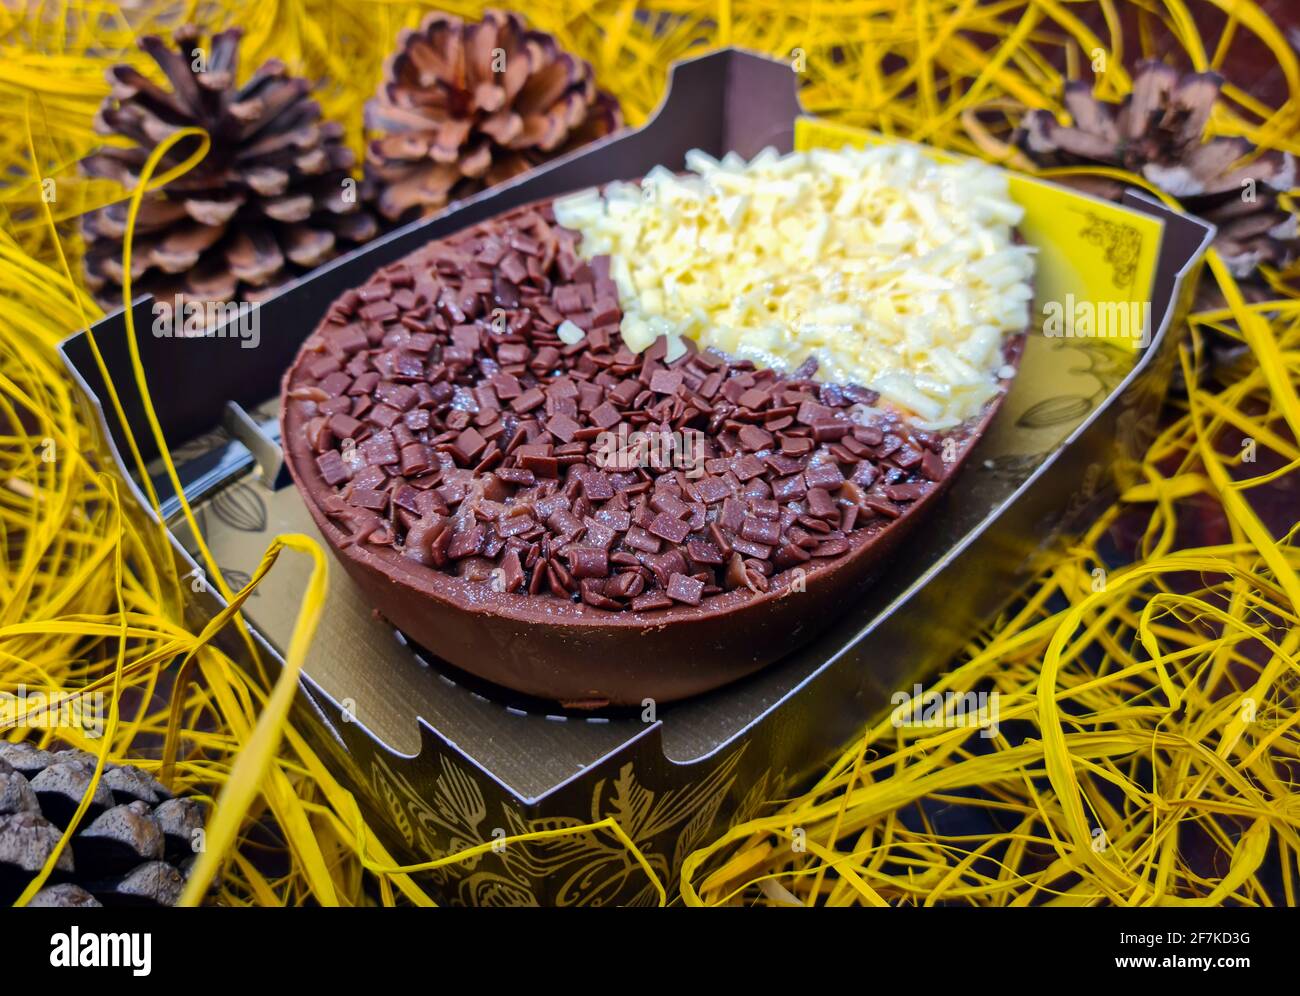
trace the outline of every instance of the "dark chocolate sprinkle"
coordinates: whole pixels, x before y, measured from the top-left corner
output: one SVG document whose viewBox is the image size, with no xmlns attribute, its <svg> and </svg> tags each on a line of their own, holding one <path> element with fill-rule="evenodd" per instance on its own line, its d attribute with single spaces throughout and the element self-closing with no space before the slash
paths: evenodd
<svg viewBox="0 0 1300 996">
<path fill-rule="evenodd" d="M 622 315 L 606 258 L 583 262 L 574 251 L 576 237 L 555 226 L 549 207 L 509 215 L 422 249 L 337 301 L 295 372 L 287 403 L 303 406 L 305 430 L 322 479 L 336 491 L 323 508 L 357 542 L 391 546 L 419 565 L 509 593 L 582 602 L 601 611 L 653 612 L 676 604 L 697 605 L 726 590 L 769 591 L 783 571 L 850 552 L 852 534 L 897 517 L 952 471 L 941 457 L 943 436 L 917 431 L 888 410 L 855 422 L 849 408 L 879 401 L 871 390 L 812 381 L 815 363 L 783 376 L 694 347 L 669 364 L 663 338 L 638 356 L 623 344 L 617 327 Z M 561 344 L 555 330 L 566 317 L 588 332 L 574 347 Z M 607 462 L 611 440 L 621 462 Z"/>
</svg>

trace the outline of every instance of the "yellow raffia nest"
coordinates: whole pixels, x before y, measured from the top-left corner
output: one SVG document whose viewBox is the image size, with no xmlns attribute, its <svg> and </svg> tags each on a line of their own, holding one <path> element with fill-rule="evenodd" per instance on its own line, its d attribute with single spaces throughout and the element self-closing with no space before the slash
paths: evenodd
<svg viewBox="0 0 1300 996">
<path fill-rule="evenodd" d="M 1251 354 L 1227 389 L 1196 389 L 1145 458 L 1145 477 L 1024 589 L 1016 609 L 995 622 L 931 691 L 999 693 L 1002 734 L 984 739 L 974 727 L 905 729 L 879 717 L 806 794 L 781 802 L 690 856 L 679 887 L 687 904 L 1294 904 L 1300 806 L 1296 793 L 1300 557 L 1290 531 L 1271 535 L 1256 507 L 1260 493 L 1300 465 L 1300 303 L 1289 290 L 1291 274 L 1266 273 L 1278 300 L 1247 306 L 1227 270 L 1212 257 L 1210 271 L 1229 307 L 1195 316 L 1183 367 L 1192 378 L 1201 329 L 1241 341 Z M 100 690 L 112 706 L 103 738 L 60 729 L 59 738 L 113 760 L 127 759 L 216 802 L 205 851 L 183 899 L 235 905 L 433 903 L 417 872 L 488 849 L 491 842 L 441 861 L 401 868 L 289 718 L 295 680 L 323 598 L 326 563 L 305 537 L 280 537 L 250 586 L 232 596 L 237 608 L 284 549 L 314 558 L 315 570 L 283 674 L 250 673 L 211 644 L 225 617 L 195 633 L 182 620 L 189 582 L 172 572 L 161 533 L 114 478 L 52 347 L 99 313 L 81 285 L 76 216 L 124 195 L 105 182 L 79 179 L 75 162 L 98 143 L 90 121 L 107 88 L 103 70 L 121 60 L 147 68 L 133 40 L 192 19 L 210 29 L 241 23 L 248 66 L 274 55 L 319 84 L 318 99 L 360 150 L 361 111 L 399 28 L 416 25 L 430 5 L 364 0 L 184 4 L 76 0 L 61 6 L 0 7 L 0 693 L 24 686 L 52 698 Z M 623 3 L 532 0 L 529 19 L 590 60 L 636 126 L 657 106 L 671 61 L 729 43 L 775 54 L 805 70 L 804 106 L 818 114 L 1016 165 L 1008 131 L 1027 107 L 1059 111 L 1062 79 L 1105 52 L 1104 96 L 1121 97 L 1130 85 L 1121 60 L 1172 44 L 1191 68 L 1219 67 L 1241 37 L 1257 38 L 1276 58 L 1292 102 L 1280 113 L 1230 85 L 1209 129 L 1297 153 L 1300 69 L 1284 35 L 1256 3 L 1023 0 L 978 4 L 900 0 Z M 1139 560 L 1117 568 L 1108 560 L 1109 536 L 1121 526 L 1139 537 Z M 1192 18 L 1201 8 L 1230 12 L 1229 29 L 1202 40 Z M 1187 521 L 1222 521 L 1222 536 L 1185 538 Z M 611 832 L 635 850 L 612 819 L 563 833 Z M 52 739 L 30 721 L 3 736 Z M 1099 36 L 1082 21 L 1087 7 L 1104 15 Z M 472 15 L 483 5 L 450 2 L 441 9 Z M 266 847 L 282 849 L 286 862 L 262 861 Z"/>
</svg>

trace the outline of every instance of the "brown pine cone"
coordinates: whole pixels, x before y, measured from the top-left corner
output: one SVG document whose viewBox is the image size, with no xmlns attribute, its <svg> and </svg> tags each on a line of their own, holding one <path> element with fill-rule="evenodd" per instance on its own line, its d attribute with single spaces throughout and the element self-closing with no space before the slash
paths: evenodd
<svg viewBox="0 0 1300 996">
<path fill-rule="evenodd" d="M 1017 133 L 1017 143 L 1039 167 L 1105 165 L 1135 172 L 1180 201 L 1184 209 L 1219 226 L 1215 247 L 1237 277 L 1250 277 L 1261 263 L 1282 268 L 1298 257 L 1297 218 L 1277 200 L 1295 181 L 1295 162 L 1290 154 L 1270 150 L 1248 160 L 1255 147 L 1241 137 L 1217 137 L 1205 141 L 1205 127 L 1224 80 L 1214 72 L 1183 74 L 1160 61 L 1141 62 L 1130 93 L 1119 106 L 1097 100 L 1084 81 L 1071 81 L 1065 88 L 1065 104 L 1073 119 L 1073 126 L 1060 125 L 1049 111 L 1030 111 Z M 1101 177 L 1062 177 L 1062 182 L 1117 201 L 1122 196 L 1124 184 Z"/>
<path fill-rule="evenodd" d="M 387 61 L 378 94 L 366 106 L 366 125 L 375 138 L 368 145 L 365 165 L 368 195 L 375 199 L 378 210 L 390 220 L 433 213 L 444 206 L 616 130 L 623 123 L 616 99 L 597 89 L 590 64 L 562 50 L 551 35 L 528 29 L 517 14 L 488 10 L 480 22 L 468 22 L 444 13 L 430 13 L 418 29 L 401 33 L 396 53 Z"/>
<path fill-rule="evenodd" d="M 174 797 L 147 773 L 133 766 L 109 764 L 68 846 L 60 856 L 45 887 L 32 898 L 31 906 L 90 907 L 103 905 L 172 906 L 179 899 L 206 814 L 205 806 L 193 797 Z M 96 765 L 95 757 L 81 750 L 46 751 L 29 744 L 0 741 L 0 905 L 12 905 L 43 866 L 58 843 L 86 793 Z"/>
<path fill-rule="evenodd" d="M 176 31 L 174 48 L 155 35 L 142 38 L 139 45 L 157 64 L 173 89 L 161 88 L 129 65 L 115 65 L 108 73 L 113 88 L 96 117 L 97 132 L 128 138 L 132 144 L 105 146 L 81 162 L 86 175 L 114 179 L 132 190 L 153 147 L 179 128 L 198 125 L 208 132 L 212 145 L 201 162 L 161 190 L 146 195 L 141 204 L 132 251 L 133 290 L 169 298 L 179 293 L 198 300 L 260 300 L 327 259 L 371 238 L 379 229 L 373 216 L 362 204 L 350 172 L 355 160 L 338 123 L 324 122 L 306 80 L 291 76 L 277 59 L 266 62 L 241 86 L 237 86 L 239 29 L 213 34 L 209 49 L 201 50 L 199 29 L 188 25 Z M 107 308 L 121 304 L 122 246 L 129 203 L 124 200 L 84 216 L 86 281 Z M 197 138 L 181 140 L 163 157 L 155 176 L 183 162 L 197 147 Z"/>
</svg>

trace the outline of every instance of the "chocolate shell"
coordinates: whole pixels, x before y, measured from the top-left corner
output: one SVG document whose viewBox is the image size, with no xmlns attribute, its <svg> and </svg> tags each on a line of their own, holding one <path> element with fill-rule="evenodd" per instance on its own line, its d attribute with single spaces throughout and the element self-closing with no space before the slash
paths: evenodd
<svg viewBox="0 0 1300 996">
<path fill-rule="evenodd" d="M 668 607 L 639 611 L 627 606 L 614 610 L 546 593 L 501 590 L 485 582 L 459 577 L 409 558 L 392 542 L 370 542 L 339 520 L 339 481 L 327 482 L 309 432 L 320 431 L 314 389 L 322 374 L 311 366 L 323 356 L 320 332 L 341 325 L 337 302 L 314 336 L 310 336 L 283 380 L 281 431 L 288 466 L 323 537 L 373 607 L 412 640 L 456 667 L 495 684 L 543 699 L 572 704 L 641 705 L 646 699 L 664 703 L 709 691 L 759 670 L 808 643 L 853 601 L 901 548 L 911 532 L 937 503 L 1000 407 L 1005 391 L 999 391 L 976 418 L 948 434 L 956 440 L 955 454 L 896 518 L 878 517 L 846 534 L 847 552 L 809 560 L 796 569 L 774 570 L 762 591 L 744 585 L 702 596 L 685 575 L 674 575 L 675 599 Z M 1011 371 L 1019 365 L 1025 333 L 1006 338 L 1003 357 Z M 452 241 L 498 233 L 503 219 L 495 219 L 451 237 Z M 549 202 L 510 211 L 505 220 L 549 209 Z M 381 322 L 398 318 L 386 307 L 371 312 Z M 357 293 L 351 291 L 345 311 L 359 305 Z M 428 246 L 411 256 L 427 260 Z"/>
</svg>

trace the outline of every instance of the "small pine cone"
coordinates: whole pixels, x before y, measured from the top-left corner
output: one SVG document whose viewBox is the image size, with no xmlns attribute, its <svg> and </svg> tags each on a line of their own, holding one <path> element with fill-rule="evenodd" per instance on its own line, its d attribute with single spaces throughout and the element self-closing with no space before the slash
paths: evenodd
<svg viewBox="0 0 1300 996">
<path fill-rule="evenodd" d="M 266 62 L 241 86 L 237 86 L 239 29 L 215 33 L 206 52 L 199 45 L 202 36 L 194 26 L 185 26 L 174 33 L 175 48 L 156 36 L 141 38 L 140 47 L 156 62 L 172 88 L 159 87 L 130 65 L 115 65 L 108 74 L 112 89 L 95 119 L 98 133 L 128 138 L 132 144 L 105 146 L 82 161 L 82 172 L 133 188 L 154 146 L 182 127 L 201 126 L 212 142 L 202 161 L 159 191 L 147 194 L 141 203 L 132 250 L 133 291 L 213 301 L 261 300 L 322 262 L 374 236 L 378 228 L 374 216 L 359 203 L 355 181 L 349 176 L 355 160 L 337 123 L 323 121 L 307 80 L 291 76 L 277 59 Z M 122 247 L 129 203 L 124 200 L 84 216 L 86 282 L 106 307 L 122 304 Z M 162 158 L 155 176 L 181 163 L 197 149 L 197 139 L 183 139 Z"/>
<path fill-rule="evenodd" d="M 1017 144 L 1040 167 L 1102 165 L 1137 173 L 1181 202 L 1186 210 L 1219 226 L 1214 245 L 1237 277 L 1250 278 L 1261 264 L 1282 268 L 1298 257 L 1297 218 L 1278 200 L 1295 182 L 1295 162 L 1289 153 L 1270 151 L 1246 160 L 1255 147 L 1240 137 L 1216 137 L 1205 141 L 1205 128 L 1224 81 L 1213 72 L 1185 74 L 1157 60 L 1140 63 L 1131 92 L 1119 105 L 1098 101 L 1084 81 L 1071 81 L 1065 88 L 1064 101 L 1074 123 L 1062 126 L 1049 111 L 1030 111 L 1017 133 Z M 1061 181 L 1096 195 L 1119 200 L 1125 185 L 1105 177 L 1063 177 Z"/>
<path fill-rule="evenodd" d="M 194 845 L 204 824 L 206 806 L 191 796 L 172 797 L 165 787 L 138 767 L 108 764 L 68 846 L 61 853 L 46 886 L 34 896 L 31 905 L 69 907 L 108 905 L 175 905 L 185 882 L 184 868 L 195 855 Z M 96 757 L 80 750 L 46 751 L 27 744 L 0 740 L 0 905 L 10 905 L 22 894 L 53 852 L 86 793 L 96 765 Z"/>
<path fill-rule="evenodd" d="M 528 29 L 517 14 L 488 10 L 480 22 L 468 22 L 442 13 L 429 14 L 418 29 L 400 34 L 397 51 L 388 59 L 377 95 L 366 106 L 366 125 L 375 139 L 368 144 L 366 159 L 367 193 L 389 221 L 433 213 L 452 201 L 472 194 L 616 130 L 623 123 L 616 99 L 597 89 L 590 64 L 561 49 L 552 35 Z"/>
</svg>

